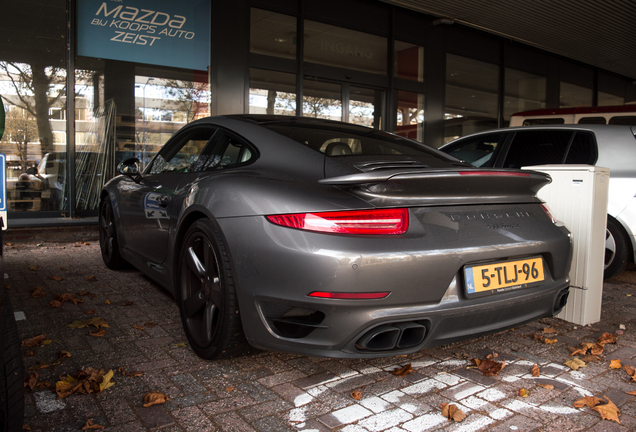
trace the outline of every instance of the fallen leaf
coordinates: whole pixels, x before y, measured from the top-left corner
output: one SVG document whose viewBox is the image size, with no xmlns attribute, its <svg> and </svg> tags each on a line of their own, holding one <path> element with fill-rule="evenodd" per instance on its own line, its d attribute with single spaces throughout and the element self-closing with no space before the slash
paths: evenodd
<svg viewBox="0 0 636 432">
<path fill-rule="evenodd" d="M 70 358 L 71 356 L 70 352 L 66 351 L 60 351 L 59 356 L 61 358 Z"/>
<path fill-rule="evenodd" d="M 581 360 L 577 358 L 573 358 L 565 362 L 564 364 L 574 370 L 577 370 L 582 367 L 586 367 L 586 363 Z"/>
<path fill-rule="evenodd" d="M 552 339 L 544 338 L 543 341 L 545 344 L 553 344 L 558 342 L 558 339 Z"/>
<path fill-rule="evenodd" d="M 524 397 L 524 398 L 528 396 L 530 393 L 527 389 L 523 388 L 522 388 L 517 391 L 518 396 Z"/>
<path fill-rule="evenodd" d="M 35 387 L 36 386 L 39 375 L 37 372 L 34 372 L 26 378 L 24 380 L 24 388 L 27 389 L 27 388 L 31 390 L 32 391 Z"/>
<path fill-rule="evenodd" d="M 616 422 L 620 424 L 619 416 L 620 412 L 619 408 L 606 396 L 604 396 L 607 402 L 606 404 L 599 404 L 591 408 L 600 413 L 603 420 L 611 420 Z"/>
<path fill-rule="evenodd" d="M 128 306 L 133 305 L 134 302 L 133 301 L 130 301 L 126 302 L 120 305 L 124 306 Z"/>
<path fill-rule="evenodd" d="M 95 275 L 90 275 L 92 276 L 89 276 L 84 280 L 89 281 L 97 281 L 97 279 Z"/>
<path fill-rule="evenodd" d="M 152 391 L 153 392 L 146 393 L 144 396 L 144 402 L 143 406 L 148 407 L 157 404 L 162 404 L 170 400 L 166 395 L 160 392 Z"/>
<path fill-rule="evenodd" d="M 101 392 L 113 386 L 114 384 L 111 380 L 113 376 L 113 372 L 111 369 L 109 372 L 103 375 L 103 378 L 101 383 L 99 383 L 99 387 L 100 391 Z"/>
<path fill-rule="evenodd" d="M 596 344 L 596 345 L 592 347 L 589 351 L 589 352 L 591 355 L 595 355 L 597 356 L 602 354 L 603 352 L 603 346 Z"/>
<path fill-rule="evenodd" d="M 65 278 L 58 276 L 51 276 L 50 278 L 56 281 L 58 281 L 58 282 L 63 280 Z"/>
<path fill-rule="evenodd" d="M 37 270 L 39 266 L 38 265 L 34 265 L 29 267 L 31 271 L 35 271 Z"/>
<path fill-rule="evenodd" d="M 111 304 L 110 300 L 106 300 L 105 303 L 106 304 Z"/>
<path fill-rule="evenodd" d="M 414 372 L 415 372 L 412 368 L 410 363 L 404 366 L 405 367 L 399 368 L 399 367 L 391 371 L 394 375 L 402 377 Z"/>
<path fill-rule="evenodd" d="M 135 325 L 133 325 L 134 328 L 142 330 L 144 329 L 144 327 Z"/>
<path fill-rule="evenodd" d="M 91 293 L 87 291 L 82 291 L 84 292 L 80 292 L 76 293 L 76 295 L 81 296 L 86 296 L 91 294 Z"/>
<path fill-rule="evenodd" d="M 96 309 L 92 309 L 84 312 L 86 313 L 84 314 L 90 315 L 95 313 Z"/>
<path fill-rule="evenodd" d="M 440 406 L 443 416 L 450 420 L 455 420 L 453 421 L 460 422 L 466 418 L 466 414 L 461 411 L 455 404 L 442 403 Z"/>
<path fill-rule="evenodd" d="M 550 384 L 536 384 L 540 387 L 544 388 L 548 390 L 550 390 L 554 389 L 554 386 Z"/>
<path fill-rule="evenodd" d="M 539 377 L 540 375 L 540 370 L 538 366 L 539 365 L 534 364 L 531 371 L 533 377 Z"/>
<path fill-rule="evenodd" d="M 66 378 L 62 378 L 56 383 L 55 390 L 59 398 L 64 398 L 74 393 L 85 394 L 92 394 L 99 393 L 109 388 L 113 385 L 112 379 L 113 371 L 111 370 L 105 374 L 103 369 L 98 370 L 93 368 L 89 368 L 84 370 L 79 371 L 75 376 L 67 375 Z"/>
<path fill-rule="evenodd" d="M 632 381 L 636 381 L 636 370 L 634 367 L 626 365 L 623 366 L 623 367 L 628 375 L 631 377 Z"/>
<path fill-rule="evenodd" d="M 37 299 L 42 297 L 46 295 L 46 294 L 42 289 L 41 287 L 35 287 L 31 288 L 31 295 L 32 297 Z"/>
<path fill-rule="evenodd" d="M 185 342 L 182 342 L 178 343 L 173 343 L 172 346 L 175 347 L 182 347 L 187 348 L 187 343 Z"/>
<path fill-rule="evenodd" d="M 30 431 L 32 430 L 30 426 L 25 424 L 23 424 L 22 429 L 24 431 Z"/>
<path fill-rule="evenodd" d="M 606 344 L 616 344 L 617 340 L 617 336 L 613 334 L 607 332 L 602 334 L 599 338 L 597 342 L 598 345 L 603 346 Z"/>
<path fill-rule="evenodd" d="M 485 376 L 493 376 L 498 374 L 505 366 L 505 361 L 499 362 L 489 359 L 479 360 L 481 359 L 472 359 L 471 361 L 478 366 L 478 369 L 482 371 Z"/>
<path fill-rule="evenodd" d="M 631 392 L 626 392 L 626 394 L 631 395 L 636 395 L 636 391 L 629 391 Z"/>
<path fill-rule="evenodd" d="M 362 392 L 358 390 L 355 390 L 351 392 L 351 395 L 354 400 L 360 400 L 362 397 Z"/>
<path fill-rule="evenodd" d="M 42 345 L 48 345 L 52 343 L 52 340 L 48 339 L 46 339 L 42 341 Z"/>
<path fill-rule="evenodd" d="M 42 334 L 31 338 L 22 340 L 21 345 L 23 347 L 34 347 L 38 345 L 45 339 L 45 336 L 46 335 Z"/>
<path fill-rule="evenodd" d="M 92 243 L 88 242 L 84 242 L 84 245 L 89 245 Z"/>
<path fill-rule="evenodd" d="M 544 333 L 553 334 L 557 334 L 558 332 L 558 331 L 552 328 L 548 327 L 544 328 L 543 328 L 542 332 Z"/>
<path fill-rule="evenodd" d="M 621 360 L 619 359 L 614 359 L 616 360 L 611 360 L 610 363 L 609 367 L 612 369 L 618 369 L 622 368 Z"/>
<path fill-rule="evenodd" d="M 573 405 L 576 408 L 581 408 L 587 406 L 591 408 L 603 402 L 601 398 L 587 396 L 582 398 L 575 401 Z"/>
<path fill-rule="evenodd" d="M 25 356 L 35 356 L 35 352 L 31 350 L 27 350 L 24 355 Z"/>
<path fill-rule="evenodd" d="M 90 337 L 91 336 L 98 337 L 102 337 L 105 335 L 106 331 L 105 329 L 96 329 L 89 332 Z"/>
<path fill-rule="evenodd" d="M 62 306 L 62 302 L 56 300 L 52 300 L 49 304 L 50 307 L 59 308 L 63 307 Z"/>
<path fill-rule="evenodd" d="M 75 244 L 74 247 L 81 247 L 81 244 Z"/>
<path fill-rule="evenodd" d="M 47 368 L 53 366 L 59 365 L 61 363 L 61 359 L 57 361 L 49 364 L 49 363 L 38 362 L 34 365 L 28 368 L 30 370 L 38 370 Z"/>
<path fill-rule="evenodd" d="M 496 357 L 498 357 L 498 353 L 493 352 L 493 353 L 489 354 L 484 358 L 488 359 L 498 358 Z"/>
<path fill-rule="evenodd" d="M 593 362 L 596 363 L 600 362 L 600 357 L 596 355 L 588 355 L 583 357 L 582 356 L 581 360 L 587 363 Z"/>
<path fill-rule="evenodd" d="M 226 390 L 225 391 L 229 392 L 237 390 L 233 387 L 228 387 L 224 389 Z"/>
<path fill-rule="evenodd" d="M 86 423 L 83 427 L 82 430 L 101 430 L 105 428 L 104 426 L 95 423 L 90 419 L 88 419 Z"/>
</svg>

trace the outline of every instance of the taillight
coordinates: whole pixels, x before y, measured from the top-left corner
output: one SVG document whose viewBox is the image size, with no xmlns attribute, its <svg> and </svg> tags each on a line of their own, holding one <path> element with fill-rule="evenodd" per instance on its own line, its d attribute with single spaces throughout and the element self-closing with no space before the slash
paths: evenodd
<svg viewBox="0 0 636 432">
<path fill-rule="evenodd" d="M 287 227 L 326 233 L 341 234 L 372 235 L 396 235 L 405 233 L 408 228 L 408 209 L 386 209 L 384 210 L 368 210 L 291 214 L 267 216 L 268 220 L 275 224 Z"/>
<path fill-rule="evenodd" d="M 551 219 L 552 223 L 556 224 L 556 220 L 552 214 L 548 206 L 544 203 L 545 204 L 541 204 L 541 207 L 548 216 Z"/>
</svg>

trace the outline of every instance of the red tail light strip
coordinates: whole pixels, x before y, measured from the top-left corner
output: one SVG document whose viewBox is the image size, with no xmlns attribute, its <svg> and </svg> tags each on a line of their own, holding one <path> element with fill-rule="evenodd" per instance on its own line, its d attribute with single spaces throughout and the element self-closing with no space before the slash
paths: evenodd
<svg viewBox="0 0 636 432">
<path fill-rule="evenodd" d="M 367 210 L 332 212 L 304 213 L 266 216 L 268 220 L 275 224 L 287 227 L 318 232 L 337 234 L 382 235 L 396 235 L 405 233 L 408 229 L 409 219 L 407 209 L 386 209 L 382 210 Z"/>
</svg>

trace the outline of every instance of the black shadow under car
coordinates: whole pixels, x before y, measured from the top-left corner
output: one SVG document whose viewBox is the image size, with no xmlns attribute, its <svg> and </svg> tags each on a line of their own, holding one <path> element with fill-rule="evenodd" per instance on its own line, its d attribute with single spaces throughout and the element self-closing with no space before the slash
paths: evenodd
<svg viewBox="0 0 636 432">
<path fill-rule="evenodd" d="M 553 219 L 535 193 L 551 180 L 547 175 L 531 171 L 475 168 L 439 151 L 406 138 L 360 126 L 308 118 L 244 115 L 212 117 L 192 122 L 175 134 L 141 173 L 135 159 L 125 160 L 118 168 L 121 175 L 106 184 L 101 197 L 99 223 L 101 250 L 106 265 L 114 270 L 129 262 L 170 291 L 177 298 L 186 334 L 194 351 L 205 359 L 243 354 L 250 347 L 332 357 L 373 357 L 404 354 L 428 347 L 499 331 L 534 319 L 556 315 L 567 302 L 571 248 L 569 231 Z"/>
</svg>

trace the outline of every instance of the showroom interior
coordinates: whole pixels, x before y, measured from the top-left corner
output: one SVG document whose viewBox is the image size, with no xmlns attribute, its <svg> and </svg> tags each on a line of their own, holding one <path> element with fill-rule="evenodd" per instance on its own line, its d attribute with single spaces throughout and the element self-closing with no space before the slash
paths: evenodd
<svg viewBox="0 0 636 432">
<path fill-rule="evenodd" d="M 8 227 L 95 224 L 101 186 L 115 175 L 116 164 L 127 157 L 138 157 L 144 167 L 165 141 L 186 123 L 205 116 L 243 113 L 312 116 L 354 123 L 396 133 L 437 147 L 455 138 L 478 131 L 507 126 L 513 113 L 534 109 L 585 106 L 621 105 L 636 101 L 636 38 L 629 17 L 636 15 L 636 6 L 627 2 L 595 2 L 581 6 L 574 0 L 555 3 L 547 1 L 470 2 L 431 0 L 180 0 L 20 0 L 4 5 L 0 44 L 0 93 L 6 113 L 5 131 L 0 146 L 6 157 Z"/>
</svg>

